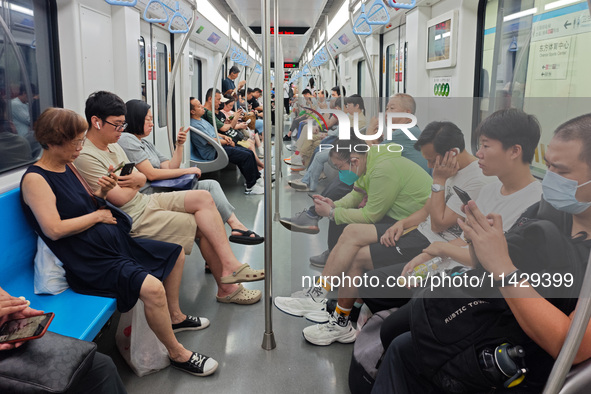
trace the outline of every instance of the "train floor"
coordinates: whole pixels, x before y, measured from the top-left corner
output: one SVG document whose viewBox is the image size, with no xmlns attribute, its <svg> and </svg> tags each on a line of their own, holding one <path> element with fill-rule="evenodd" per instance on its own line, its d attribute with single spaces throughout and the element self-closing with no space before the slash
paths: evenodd
<svg viewBox="0 0 591 394">
<path fill-rule="evenodd" d="M 212 325 L 203 331 L 186 331 L 177 334 L 177 338 L 186 348 L 212 356 L 219 362 L 219 369 L 210 377 L 195 377 L 170 367 L 140 378 L 134 374 L 117 350 L 114 339 L 118 318 L 117 314 L 108 331 L 98 340 L 99 350 L 111 356 L 129 393 L 286 393 L 320 392 L 325 394 L 336 393 L 348 393 L 348 371 L 353 345 L 336 343 L 325 347 L 315 346 L 306 342 L 301 330 L 312 323 L 302 318 L 288 316 L 272 306 L 272 318 L 276 349 L 264 350 L 262 346 L 265 323 L 265 309 L 263 299 L 255 305 L 247 306 L 217 303 L 215 299 L 216 284 L 212 275 L 204 273 L 204 261 L 196 246 L 186 260 L 180 294 L 181 309 L 186 313 L 207 317 Z M 286 296 L 302 288 L 301 282 L 304 275 L 319 275 L 321 270 L 310 265 L 308 259 L 326 249 L 327 220 L 320 220 L 320 234 L 312 235 L 290 232 L 277 221 L 272 223 L 273 269 L 272 276 L 273 296 Z M 236 169 L 220 171 L 217 178 L 235 208 L 238 218 L 249 228 L 262 235 L 264 231 L 264 196 L 244 196 L 243 179 Z M 300 177 L 292 174 L 287 165 L 282 164 L 283 178 L 277 173 L 276 187 L 280 190 L 280 211 L 282 216 L 289 216 L 308 207 L 312 203 L 306 193 L 295 192 L 286 182 Z M 246 262 L 256 269 L 264 267 L 264 245 L 246 246 L 230 243 L 239 261 Z M 245 284 L 246 288 L 264 290 L 263 282 Z M 327 184 L 325 180 L 320 182 L 320 188 Z"/>
</svg>

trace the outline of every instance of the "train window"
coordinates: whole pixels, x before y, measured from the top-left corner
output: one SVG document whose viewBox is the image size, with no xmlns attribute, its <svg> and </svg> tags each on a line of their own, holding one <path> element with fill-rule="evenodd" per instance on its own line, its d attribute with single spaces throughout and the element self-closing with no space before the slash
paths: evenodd
<svg viewBox="0 0 591 394">
<path fill-rule="evenodd" d="M 202 101 L 202 60 L 195 58 L 192 59 L 193 63 L 193 73 L 191 81 L 191 96 L 196 98 L 200 101 Z"/>
<path fill-rule="evenodd" d="M 55 74 L 51 58 L 50 27 L 49 4 L 44 0 L 21 0 L 17 1 L 3 1 L 0 10 L 0 155 L 0 172 L 23 166 L 32 162 L 41 154 L 41 147 L 35 140 L 32 126 L 42 110 L 56 104 Z"/>
<path fill-rule="evenodd" d="M 157 42 L 157 78 L 156 76 L 157 84 L 158 112 L 158 127 L 167 127 L 167 119 L 166 104 L 168 89 L 168 57 L 167 48 L 165 44 Z"/>
<path fill-rule="evenodd" d="M 533 0 L 488 0 L 482 9 L 483 35 L 481 59 L 482 65 L 479 87 L 480 92 L 479 121 L 498 109 L 514 107 L 536 116 L 542 127 L 542 136 L 531 168 L 540 175 L 545 171 L 544 156 L 545 148 L 552 137 L 554 129 L 563 122 L 578 115 L 589 112 L 591 105 L 588 93 L 591 89 L 591 80 L 588 76 L 589 55 L 587 50 L 591 45 L 591 31 L 588 27 L 589 13 L 587 1 L 551 2 L 540 2 Z"/>
<path fill-rule="evenodd" d="M 364 93 L 363 88 L 365 85 L 366 80 L 365 75 L 365 60 L 364 60 L 357 62 L 357 94 L 364 96 Z"/>
<path fill-rule="evenodd" d="M 141 99 L 145 102 L 147 101 L 146 86 L 146 61 L 145 42 L 144 38 L 140 36 L 138 40 L 139 51 L 140 65 L 140 87 Z"/>
<path fill-rule="evenodd" d="M 396 56 L 396 44 L 391 44 L 386 49 L 386 96 L 389 97 L 395 94 L 396 92 L 397 73 L 396 66 L 397 61 Z"/>
</svg>

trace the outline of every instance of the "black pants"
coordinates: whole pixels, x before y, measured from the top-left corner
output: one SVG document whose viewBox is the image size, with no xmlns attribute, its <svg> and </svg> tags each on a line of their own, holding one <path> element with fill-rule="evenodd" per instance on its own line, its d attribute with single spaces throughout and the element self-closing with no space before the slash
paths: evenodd
<svg viewBox="0 0 591 394">
<path fill-rule="evenodd" d="M 117 369 L 110 357 L 97 352 L 95 355 L 91 368 L 69 392 L 96 394 L 125 394 L 127 392 L 118 374 Z"/>
<path fill-rule="evenodd" d="M 286 114 L 289 115 L 290 111 L 290 99 L 288 98 L 284 98 L 284 106 Z"/>
<path fill-rule="evenodd" d="M 252 151 L 242 147 L 236 146 L 237 147 L 222 146 L 228 155 L 229 161 L 237 166 L 245 179 L 247 188 L 251 188 L 256 182 L 260 176 L 254 154 Z"/>
</svg>

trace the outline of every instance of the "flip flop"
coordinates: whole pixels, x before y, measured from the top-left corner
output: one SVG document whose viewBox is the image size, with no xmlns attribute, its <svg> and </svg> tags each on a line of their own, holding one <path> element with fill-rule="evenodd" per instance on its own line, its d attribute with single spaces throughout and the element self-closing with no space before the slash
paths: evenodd
<svg viewBox="0 0 591 394">
<path fill-rule="evenodd" d="M 238 232 L 243 235 L 230 235 L 229 240 L 231 242 L 248 245 L 256 245 L 264 242 L 264 237 L 262 237 L 250 230 L 231 229 L 232 232 Z M 250 236 L 254 234 L 254 238 Z"/>
<path fill-rule="evenodd" d="M 249 265 L 245 263 L 236 271 L 231 274 L 220 278 L 221 283 L 226 284 L 232 284 L 244 282 L 249 282 L 263 280 L 265 276 L 264 270 L 257 270 L 251 269 Z"/>
<path fill-rule="evenodd" d="M 227 296 L 223 297 L 216 296 L 217 302 L 224 303 L 233 303 L 241 305 L 248 305 L 256 303 L 260 300 L 262 295 L 260 290 L 249 290 L 240 285 L 237 290 Z"/>
</svg>

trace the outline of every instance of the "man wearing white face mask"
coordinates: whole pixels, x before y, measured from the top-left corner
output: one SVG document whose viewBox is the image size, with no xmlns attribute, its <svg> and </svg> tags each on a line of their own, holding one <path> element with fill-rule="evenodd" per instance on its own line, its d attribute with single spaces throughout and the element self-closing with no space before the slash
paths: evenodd
<svg viewBox="0 0 591 394">
<path fill-rule="evenodd" d="M 591 244 L 591 113 L 571 120 L 559 126 L 546 151 L 545 158 L 548 169 L 543 182 L 543 199 L 540 203 L 530 207 L 505 236 L 501 216 L 494 213 L 485 216 L 472 200 L 465 208 L 466 221 L 459 223 L 474 248 L 474 254 L 484 269 L 500 282 L 499 289 L 519 326 L 533 342 L 525 350 L 525 364 L 529 370 L 525 380 L 529 392 L 540 392 L 561 349 L 572 321 L 577 299 L 542 295 L 549 290 L 535 284 L 531 270 L 532 266 L 544 269 L 542 261 L 528 261 L 529 255 L 514 249 L 543 250 L 558 239 L 564 246 L 559 251 L 565 260 L 555 267 L 580 272 L 585 271 Z M 412 330 L 397 337 L 389 348 L 383 361 L 374 386 L 374 393 L 387 388 L 389 392 L 402 393 L 427 392 L 435 388 L 435 383 L 419 375 L 421 360 L 413 346 Z M 550 222 L 561 236 L 550 239 L 538 239 L 512 247 L 507 241 L 531 219 L 543 219 Z M 572 363 L 577 364 L 591 358 L 591 331 L 588 327 Z M 579 291 L 581 278 L 574 277 L 576 295 Z M 501 278 L 514 278 L 513 282 L 506 279 L 501 283 Z M 521 269 L 529 274 L 523 276 Z M 579 253 L 570 253 L 574 249 Z"/>
</svg>

